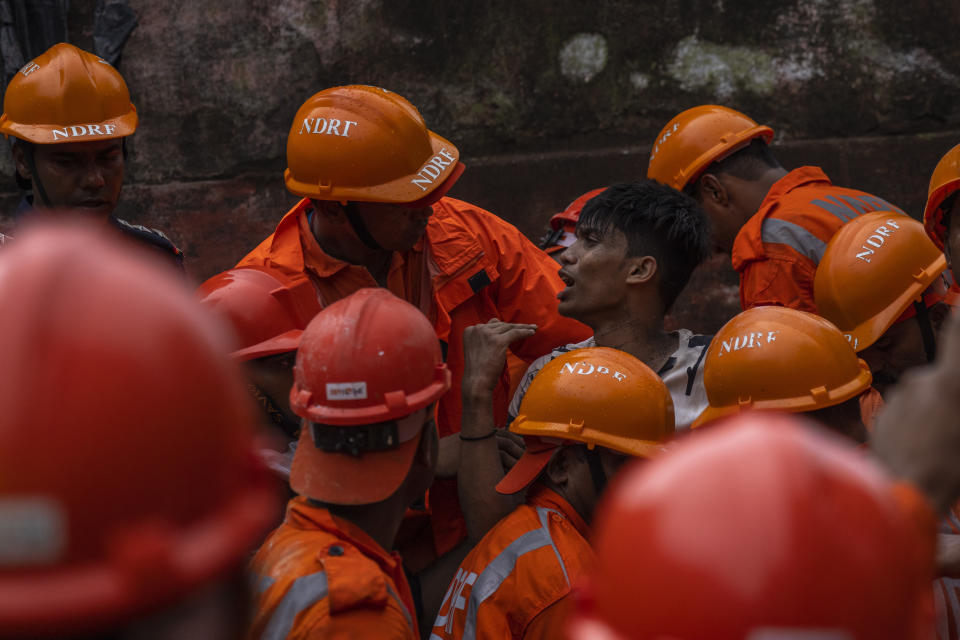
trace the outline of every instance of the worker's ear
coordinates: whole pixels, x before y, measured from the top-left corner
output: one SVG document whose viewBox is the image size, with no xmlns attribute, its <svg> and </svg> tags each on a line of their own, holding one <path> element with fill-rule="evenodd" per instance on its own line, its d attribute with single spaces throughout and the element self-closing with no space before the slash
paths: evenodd
<svg viewBox="0 0 960 640">
<path fill-rule="evenodd" d="M 933 329 L 938 335 L 944 322 L 948 316 L 951 308 L 949 305 L 943 302 L 938 302 L 929 308 L 930 321 Z"/>
<path fill-rule="evenodd" d="M 12 154 L 15 166 L 15 169 L 19 177 L 28 181 L 32 179 L 32 174 L 29 167 L 29 163 L 27 162 L 24 148 L 22 143 L 18 142 L 14 142 L 12 146 Z"/>
<path fill-rule="evenodd" d="M 640 284 L 650 282 L 656 276 L 658 269 L 657 259 L 652 256 L 642 256 L 628 259 L 628 269 L 626 282 L 629 284 Z"/>
<path fill-rule="evenodd" d="M 577 447 L 569 446 L 562 446 L 557 448 L 547 465 L 544 472 L 547 478 L 554 485 L 558 487 L 565 487 L 570 481 L 570 477 L 571 469 L 576 460 L 570 456 L 575 456 Z"/>
<path fill-rule="evenodd" d="M 707 173 L 699 178 L 699 192 L 702 203 L 719 206 L 724 206 L 728 205 L 730 199 L 725 186 L 717 175 Z"/>
</svg>

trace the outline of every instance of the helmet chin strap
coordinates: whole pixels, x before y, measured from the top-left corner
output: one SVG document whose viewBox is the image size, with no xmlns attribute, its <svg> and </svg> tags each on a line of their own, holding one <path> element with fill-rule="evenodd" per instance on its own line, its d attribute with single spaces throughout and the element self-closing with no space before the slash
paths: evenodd
<svg viewBox="0 0 960 640">
<path fill-rule="evenodd" d="M 584 449 L 595 491 L 598 497 L 602 494 L 606 486 L 608 478 L 602 464 L 600 454 L 597 448 L 589 448 L 584 445 Z"/>
<path fill-rule="evenodd" d="M 358 237 L 367 248 L 381 252 L 387 250 L 377 242 L 370 233 L 358 212 L 353 202 L 348 202 L 342 206 L 349 223 Z"/>
<path fill-rule="evenodd" d="M 914 302 L 914 306 L 916 311 L 916 319 L 919 325 L 923 342 L 925 352 L 928 362 L 933 362 L 936 354 L 936 344 L 935 335 L 930 317 L 929 308 L 922 302 Z"/>
</svg>

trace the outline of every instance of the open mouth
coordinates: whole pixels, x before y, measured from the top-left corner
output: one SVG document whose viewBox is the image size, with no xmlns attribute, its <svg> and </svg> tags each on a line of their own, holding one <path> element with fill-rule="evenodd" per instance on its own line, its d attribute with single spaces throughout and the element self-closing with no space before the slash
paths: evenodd
<svg viewBox="0 0 960 640">
<path fill-rule="evenodd" d="M 573 286 L 574 280 L 569 274 L 562 270 L 559 270 L 558 274 L 562 282 L 568 287 Z"/>
</svg>

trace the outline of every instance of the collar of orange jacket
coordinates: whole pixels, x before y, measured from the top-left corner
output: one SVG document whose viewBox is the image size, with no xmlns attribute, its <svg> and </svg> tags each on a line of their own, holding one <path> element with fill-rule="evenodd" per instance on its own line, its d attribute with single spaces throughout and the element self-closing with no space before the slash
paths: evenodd
<svg viewBox="0 0 960 640">
<path fill-rule="evenodd" d="M 761 236 L 761 230 L 764 220 L 775 211 L 777 203 L 788 194 L 795 189 L 813 184 L 819 184 L 823 186 L 832 186 L 831 181 L 819 167 L 805 166 L 791 171 L 774 183 L 766 195 L 758 210 L 739 231 L 735 239 L 732 251 L 732 260 L 733 268 L 739 271 L 744 263 L 765 258 L 765 253 Z"/>
</svg>

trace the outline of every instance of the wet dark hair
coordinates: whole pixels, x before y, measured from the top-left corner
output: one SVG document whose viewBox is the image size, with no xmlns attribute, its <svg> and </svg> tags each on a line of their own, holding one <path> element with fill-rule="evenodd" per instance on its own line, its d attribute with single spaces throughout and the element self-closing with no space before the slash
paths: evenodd
<svg viewBox="0 0 960 640">
<path fill-rule="evenodd" d="M 745 180 L 758 180 L 767 170 L 782 168 L 779 162 L 765 141 L 761 138 L 755 138 L 747 146 L 724 158 L 709 165 L 700 175 L 708 173 L 717 174 L 727 174 Z M 685 186 L 684 193 L 700 201 L 699 184 L 699 176 Z"/>
<path fill-rule="evenodd" d="M 578 236 L 586 229 L 604 234 L 613 229 L 623 232 L 627 241 L 627 257 L 653 256 L 656 260 L 659 279 L 659 292 L 665 311 L 669 310 L 687 283 L 693 271 L 711 253 L 710 226 L 708 218 L 695 200 L 679 191 L 650 179 L 613 185 L 587 202 L 582 211 L 577 227 Z"/>
</svg>

